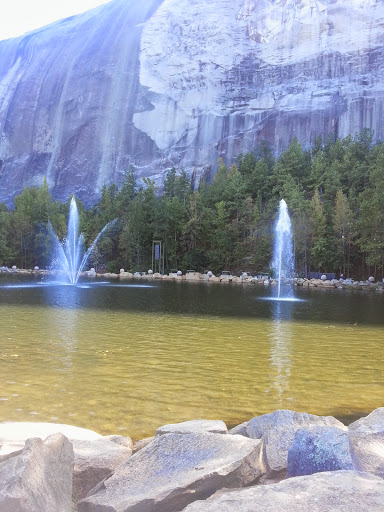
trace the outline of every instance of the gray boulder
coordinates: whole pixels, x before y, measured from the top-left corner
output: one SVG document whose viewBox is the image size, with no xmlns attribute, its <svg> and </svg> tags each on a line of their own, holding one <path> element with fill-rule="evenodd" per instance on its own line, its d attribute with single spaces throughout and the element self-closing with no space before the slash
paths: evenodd
<svg viewBox="0 0 384 512">
<path fill-rule="evenodd" d="M 0 424 L 0 454 L 8 453 L 12 451 L 12 447 L 14 447 L 13 451 L 18 450 L 23 448 L 26 440 L 35 437 L 45 439 L 49 436 L 56 433 L 61 433 L 71 441 L 80 440 L 92 440 L 101 439 L 103 436 L 93 431 L 86 429 L 64 424 L 44 423 L 22 422 L 5 422 Z"/>
<path fill-rule="evenodd" d="M 348 435 L 353 449 L 357 456 L 364 471 L 371 473 L 384 479 L 384 408 L 378 408 L 366 417 L 358 420 L 350 425 Z"/>
<path fill-rule="evenodd" d="M 247 434 L 247 426 L 248 422 L 244 422 L 234 427 L 228 431 L 229 434 L 234 435 L 242 435 L 246 437 L 248 437 Z"/>
<path fill-rule="evenodd" d="M 45 442 L 37 438 L 27 440 L 24 449 L 17 455 L 11 456 L 0 464 L 0 512 L 70 512 L 72 504 L 72 472 L 74 456 L 72 446 L 68 439 L 61 434 L 56 434 L 49 437 Z"/>
<path fill-rule="evenodd" d="M 202 434 L 167 434 L 159 436 L 145 448 L 138 452 L 126 462 L 119 466 L 113 475 L 105 480 L 84 499 L 78 505 L 79 512 L 162 512 L 179 511 L 196 499 L 205 499 L 222 487 L 240 487 L 254 484 L 263 472 L 261 457 L 261 441 L 247 439 L 241 436 L 231 436 L 219 434 L 204 433 Z"/>
<path fill-rule="evenodd" d="M 156 438 L 154 437 L 148 437 L 150 438 L 145 438 L 138 441 L 134 443 L 133 448 L 133 454 L 134 454 L 139 451 L 146 447 L 149 444 Z"/>
<path fill-rule="evenodd" d="M 105 478 L 109 476 L 117 467 L 128 459 L 132 454 L 132 449 L 109 439 L 102 438 L 94 441 L 73 441 L 75 459 L 75 463 L 73 473 L 73 497 L 75 501 L 82 499 L 99 483 Z"/>
<path fill-rule="evenodd" d="M 117 436 L 102 436 L 94 431 L 63 424 L 41 423 L 6 423 L 0 424 L 0 462 L 21 452 L 24 447 L 25 441 L 30 437 L 37 437 L 44 440 L 51 434 L 61 432 L 73 443 L 75 462 L 73 473 L 73 497 L 75 501 L 84 497 L 93 487 L 107 476 L 120 464 L 132 455 L 132 441 L 129 437 Z"/>
<path fill-rule="evenodd" d="M 224 422 L 220 420 L 193 420 L 175 424 L 171 424 L 165 425 L 157 429 L 156 436 L 171 433 L 179 434 L 188 433 L 210 433 L 227 434 L 228 430 Z"/>
<path fill-rule="evenodd" d="M 118 435 L 108 435 L 103 437 L 104 440 L 108 440 L 115 443 L 128 448 L 132 450 L 133 448 L 134 443 L 133 443 L 132 439 L 126 436 Z"/>
<path fill-rule="evenodd" d="M 376 409 L 367 416 L 360 419 L 350 424 L 348 428 L 349 432 L 354 431 L 354 432 L 375 433 L 384 431 L 384 406 Z"/>
<path fill-rule="evenodd" d="M 307 428 L 296 430 L 292 444 L 288 452 L 287 477 L 293 477 L 328 471 L 347 470 L 360 469 L 360 467 L 355 467 L 350 449 L 348 436 L 346 432 L 336 427 L 330 427 L 320 426 L 307 429 Z"/>
<path fill-rule="evenodd" d="M 384 501 L 384 481 L 371 475 L 349 471 L 339 471 L 322 473 L 290 479 L 273 485 L 259 486 L 229 492 L 225 491 L 218 493 L 205 501 L 197 501 L 185 508 L 183 512 L 382 512 Z"/>
<path fill-rule="evenodd" d="M 286 476 L 288 452 L 294 438 L 295 431 L 301 428 L 309 428 L 317 426 L 332 426 L 337 427 L 343 430 L 348 430 L 341 422 L 332 417 L 324 417 L 318 416 L 286 410 L 279 410 L 272 413 L 253 418 L 248 423 L 246 428 L 247 436 L 254 439 L 263 439 L 263 454 L 266 467 L 266 476 L 272 480 L 280 480 Z"/>
</svg>

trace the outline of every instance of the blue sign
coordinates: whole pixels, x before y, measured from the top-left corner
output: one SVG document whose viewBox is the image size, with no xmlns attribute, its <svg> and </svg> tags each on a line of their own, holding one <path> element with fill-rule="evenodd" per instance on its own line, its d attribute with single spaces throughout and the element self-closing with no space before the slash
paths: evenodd
<svg viewBox="0 0 384 512">
<path fill-rule="evenodd" d="M 159 260 L 160 258 L 160 246 L 159 244 L 155 244 L 155 260 Z"/>
</svg>

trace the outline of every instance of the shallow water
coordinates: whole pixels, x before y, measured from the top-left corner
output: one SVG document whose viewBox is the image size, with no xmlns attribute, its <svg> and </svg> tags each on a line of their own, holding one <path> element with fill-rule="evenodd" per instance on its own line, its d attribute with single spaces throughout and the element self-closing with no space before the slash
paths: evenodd
<svg viewBox="0 0 384 512">
<path fill-rule="evenodd" d="M 10 280 L 0 277 L 0 421 L 48 421 L 74 424 L 106 434 L 121 433 L 137 439 L 152 435 L 161 424 L 199 418 L 223 419 L 230 427 L 257 415 L 284 408 L 324 415 L 333 415 L 348 422 L 384 404 L 384 296 L 375 292 L 327 290 L 297 290 L 296 295 L 303 301 L 292 303 L 263 300 L 272 293 L 264 287 L 166 282 L 130 282 L 126 285 L 81 283 L 78 287 L 41 284 L 36 287 L 15 287 L 27 283 L 18 276 Z"/>
</svg>

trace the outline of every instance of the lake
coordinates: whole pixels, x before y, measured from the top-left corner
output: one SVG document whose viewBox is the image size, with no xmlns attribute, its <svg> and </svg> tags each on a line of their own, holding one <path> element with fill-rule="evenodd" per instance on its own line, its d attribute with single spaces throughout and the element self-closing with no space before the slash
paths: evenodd
<svg viewBox="0 0 384 512">
<path fill-rule="evenodd" d="M 297 289 L 295 295 L 303 301 L 294 303 L 269 301 L 270 289 L 253 285 L 242 285 L 151 281 L 129 281 L 124 284 L 83 281 L 79 286 L 53 285 L 16 276 L 0 276 L 0 421 L 42 421 L 72 424 L 106 434 L 118 433 L 138 439 L 154 434 L 156 428 L 164 424 L 202 418 L 221 419 L 230 427 L 255 416 L 282 408 L 322 415 L 333 415 L 347 423 L 384 404 L 384 294 L 368 291 Z"/>
</svg>

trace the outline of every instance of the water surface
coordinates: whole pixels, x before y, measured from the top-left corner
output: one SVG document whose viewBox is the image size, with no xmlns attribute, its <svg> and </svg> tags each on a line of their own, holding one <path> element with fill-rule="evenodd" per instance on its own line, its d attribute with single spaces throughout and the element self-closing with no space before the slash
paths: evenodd
<svg viewBox="0 0 384 512">
<path fill-rule="evenodd" d="M 106 434 L 123 433 L 136 439 L 152 435 L 159 425 L 198 418 L 223 419 L 230 427 L 254 416 L 281 408 L 339 417 L 347 422 L 384 404 L 384 296 L 375 292 L 328 290 L 298 290 L 296 295 L 304 301 L 293 303 L 262 300 L 269 297 L 271 290 L 254 286 L 135 281 L 125 285 L 84 282 L 77 286 L 45 285 L 25 288 L 8 285 L 27 284 L 17 276 L 6 279 L 0 276 L 0 415 L 0 421 L 48 421 L 74 424 Z"/>
</svg>

